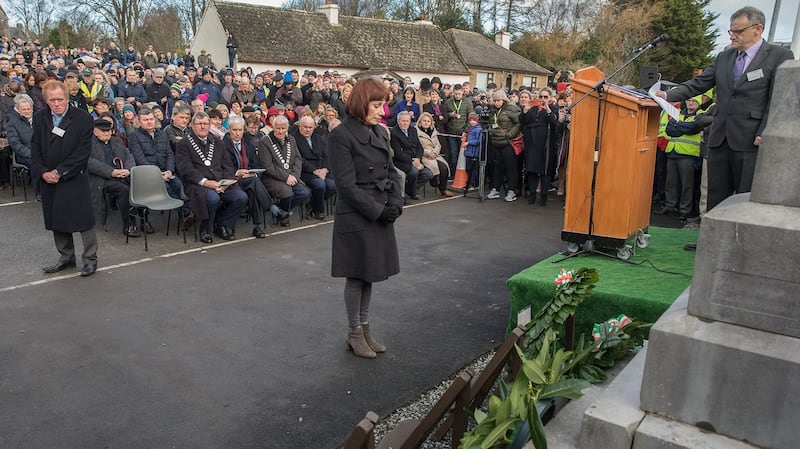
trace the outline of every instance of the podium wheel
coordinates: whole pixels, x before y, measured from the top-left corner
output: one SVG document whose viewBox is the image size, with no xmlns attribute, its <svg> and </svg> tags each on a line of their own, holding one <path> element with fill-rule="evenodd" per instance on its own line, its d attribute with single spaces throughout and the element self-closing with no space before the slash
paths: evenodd
<svg viewBox="0 0 800 449">
<path fill-rule="evenodd" d="M 647 248 L 649 245 L 649 243 L 651 235 L 646 233 L 638 233 L 636 237 L 636 243 L 637 247 L 642 248 Z"/>
<path fill-rule="evenodd" d="M 568 242 L 566 246 L 566 251 L 571 254 L 576 253 L 580 251 L 580 247 L 578 243 L 570 242 Z"/>
<path fill-rule="evenodd" d="M 617 253 L 617 257 L 622 260 L 628 260 L 631 258 L 632 254 L 632 247 L 628 245 L 625 245 L 625 246 L 619 249 Z"/>
</svg>

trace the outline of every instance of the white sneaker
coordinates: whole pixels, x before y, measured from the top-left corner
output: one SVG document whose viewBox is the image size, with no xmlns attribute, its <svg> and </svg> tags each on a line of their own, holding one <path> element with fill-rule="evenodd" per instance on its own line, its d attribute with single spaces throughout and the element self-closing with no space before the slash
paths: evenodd
<svg viewBox="0 0 800 449">
<path fill-rule="evenodd" d="M 495 189 L 493 187 L 487 196 L 488 199 L 497 199 L 501 197 L 500 193 Z"/>
<path fill-rule="evenodd" d="M 503 199 L 507 202 L 512 202 L 516 200 L 518 198 L 513 190 L 509 190 L 507 193 L 506 197 Z"/>
</svg>

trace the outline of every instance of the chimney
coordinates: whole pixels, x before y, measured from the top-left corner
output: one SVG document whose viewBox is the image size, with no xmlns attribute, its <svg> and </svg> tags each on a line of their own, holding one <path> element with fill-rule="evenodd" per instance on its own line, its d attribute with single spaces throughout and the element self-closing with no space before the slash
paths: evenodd
<svg viewBox="0 0 800 449">
<path fill-rule="evenodd" d="M 334 26 L 339 26 L 338 14 L 339 16 L 339 8 L 336 0 L 326 0 L 324 5 L 320 6 L 320 10 L 327 18 L 330 24 Z"/>
<path fill-rule="evenodd" d="M 426 13 L 420 13 L 419 17 L 413 22 L 414 24 L 421 25 L 433 25 L 433 23 L 430 19 L 429 15 Z"/>
<path fill-rule="evenodd" d="M 511 35 L 509 31 L 504 30 L 500 30 L 495 37 L 495 43 L 501 46 L 506 49 L 510 49 L 510 39 Z"/>
</svg>

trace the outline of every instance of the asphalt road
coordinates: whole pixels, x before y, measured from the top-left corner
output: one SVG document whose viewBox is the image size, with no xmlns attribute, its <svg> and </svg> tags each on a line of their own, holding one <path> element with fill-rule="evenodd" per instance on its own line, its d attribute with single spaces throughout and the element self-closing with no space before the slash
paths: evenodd
<svg viewBox="0 0 800 449">
<path fill-rule="evenodd" d="M 51 235 L 44 230 L 38 202 L 16 204 L 8 191 L 0 191 L 0 252 L 4 266 L 0 274 L 0 448 L 335 448 L 369 409 L 383 416 L 410 401 L 497 344 L 504 337 L 509 301 L 505 279 L 564 248 L 559 237 L 563 218 L 562 201 L 554 200 L 546 207 L 528 205 L 524 197 L 513 203 L 462 198 L 435 201 L 429 187 L 429 200 L 407 208 L 397 224 L 402 273 L 374 286 L 370 325 L 389 349 L 375 360 L 358 359 L 345 349 L 346 323 L 342 298 L 343 280 L 329 277 L 332 221 L 295 221 L 291 228 L 269 228 L 266 240 L 245 238 L 210 246 L 163 234 L 166 216 L 154 215 L 155 230 L 147 253 L 140 238 L 125 244 L 118 215 L 111 218 L 108 232 L 100 232 L 99 273 L 82 279 L 74 269 L 59 275 L 44 275 L 39 268 L 57 259 Z M 249 235 L 249 226 L 240 220 L 239 236 Z"/>
</svg>

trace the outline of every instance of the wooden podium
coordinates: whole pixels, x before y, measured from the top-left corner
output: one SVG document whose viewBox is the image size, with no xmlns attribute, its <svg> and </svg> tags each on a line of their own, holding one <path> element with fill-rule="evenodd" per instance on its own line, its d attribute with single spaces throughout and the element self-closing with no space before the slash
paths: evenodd
<svg viewBox="0 0 800 449">
<path fill-rule="evenodd" d="M 572 110 L 570 142 L 567 178 L 567 193 L 562 240 L 572 243 L 570 250 L 590 240 L 594 247 L 617 249 L 624 252 L 632 247 L 626 245 L 629 239 L 643 236 L 649 225 L 652 190 L 660 109 L 655 101 L 606 83 L 600 107 L 600 140 L 592 217 L 590 223 L 590 210 L 592 206 L 592 183 L 594 167 L 595 138 L 598 133 L 598 94 L 594 92 Z M 591 90 L 605 75 L 593 66 L 577 71 L 571 83 L 576 100 Z M 646 241 L 639 241 L 640 246 L 646 246 Z"/>
</svg>

